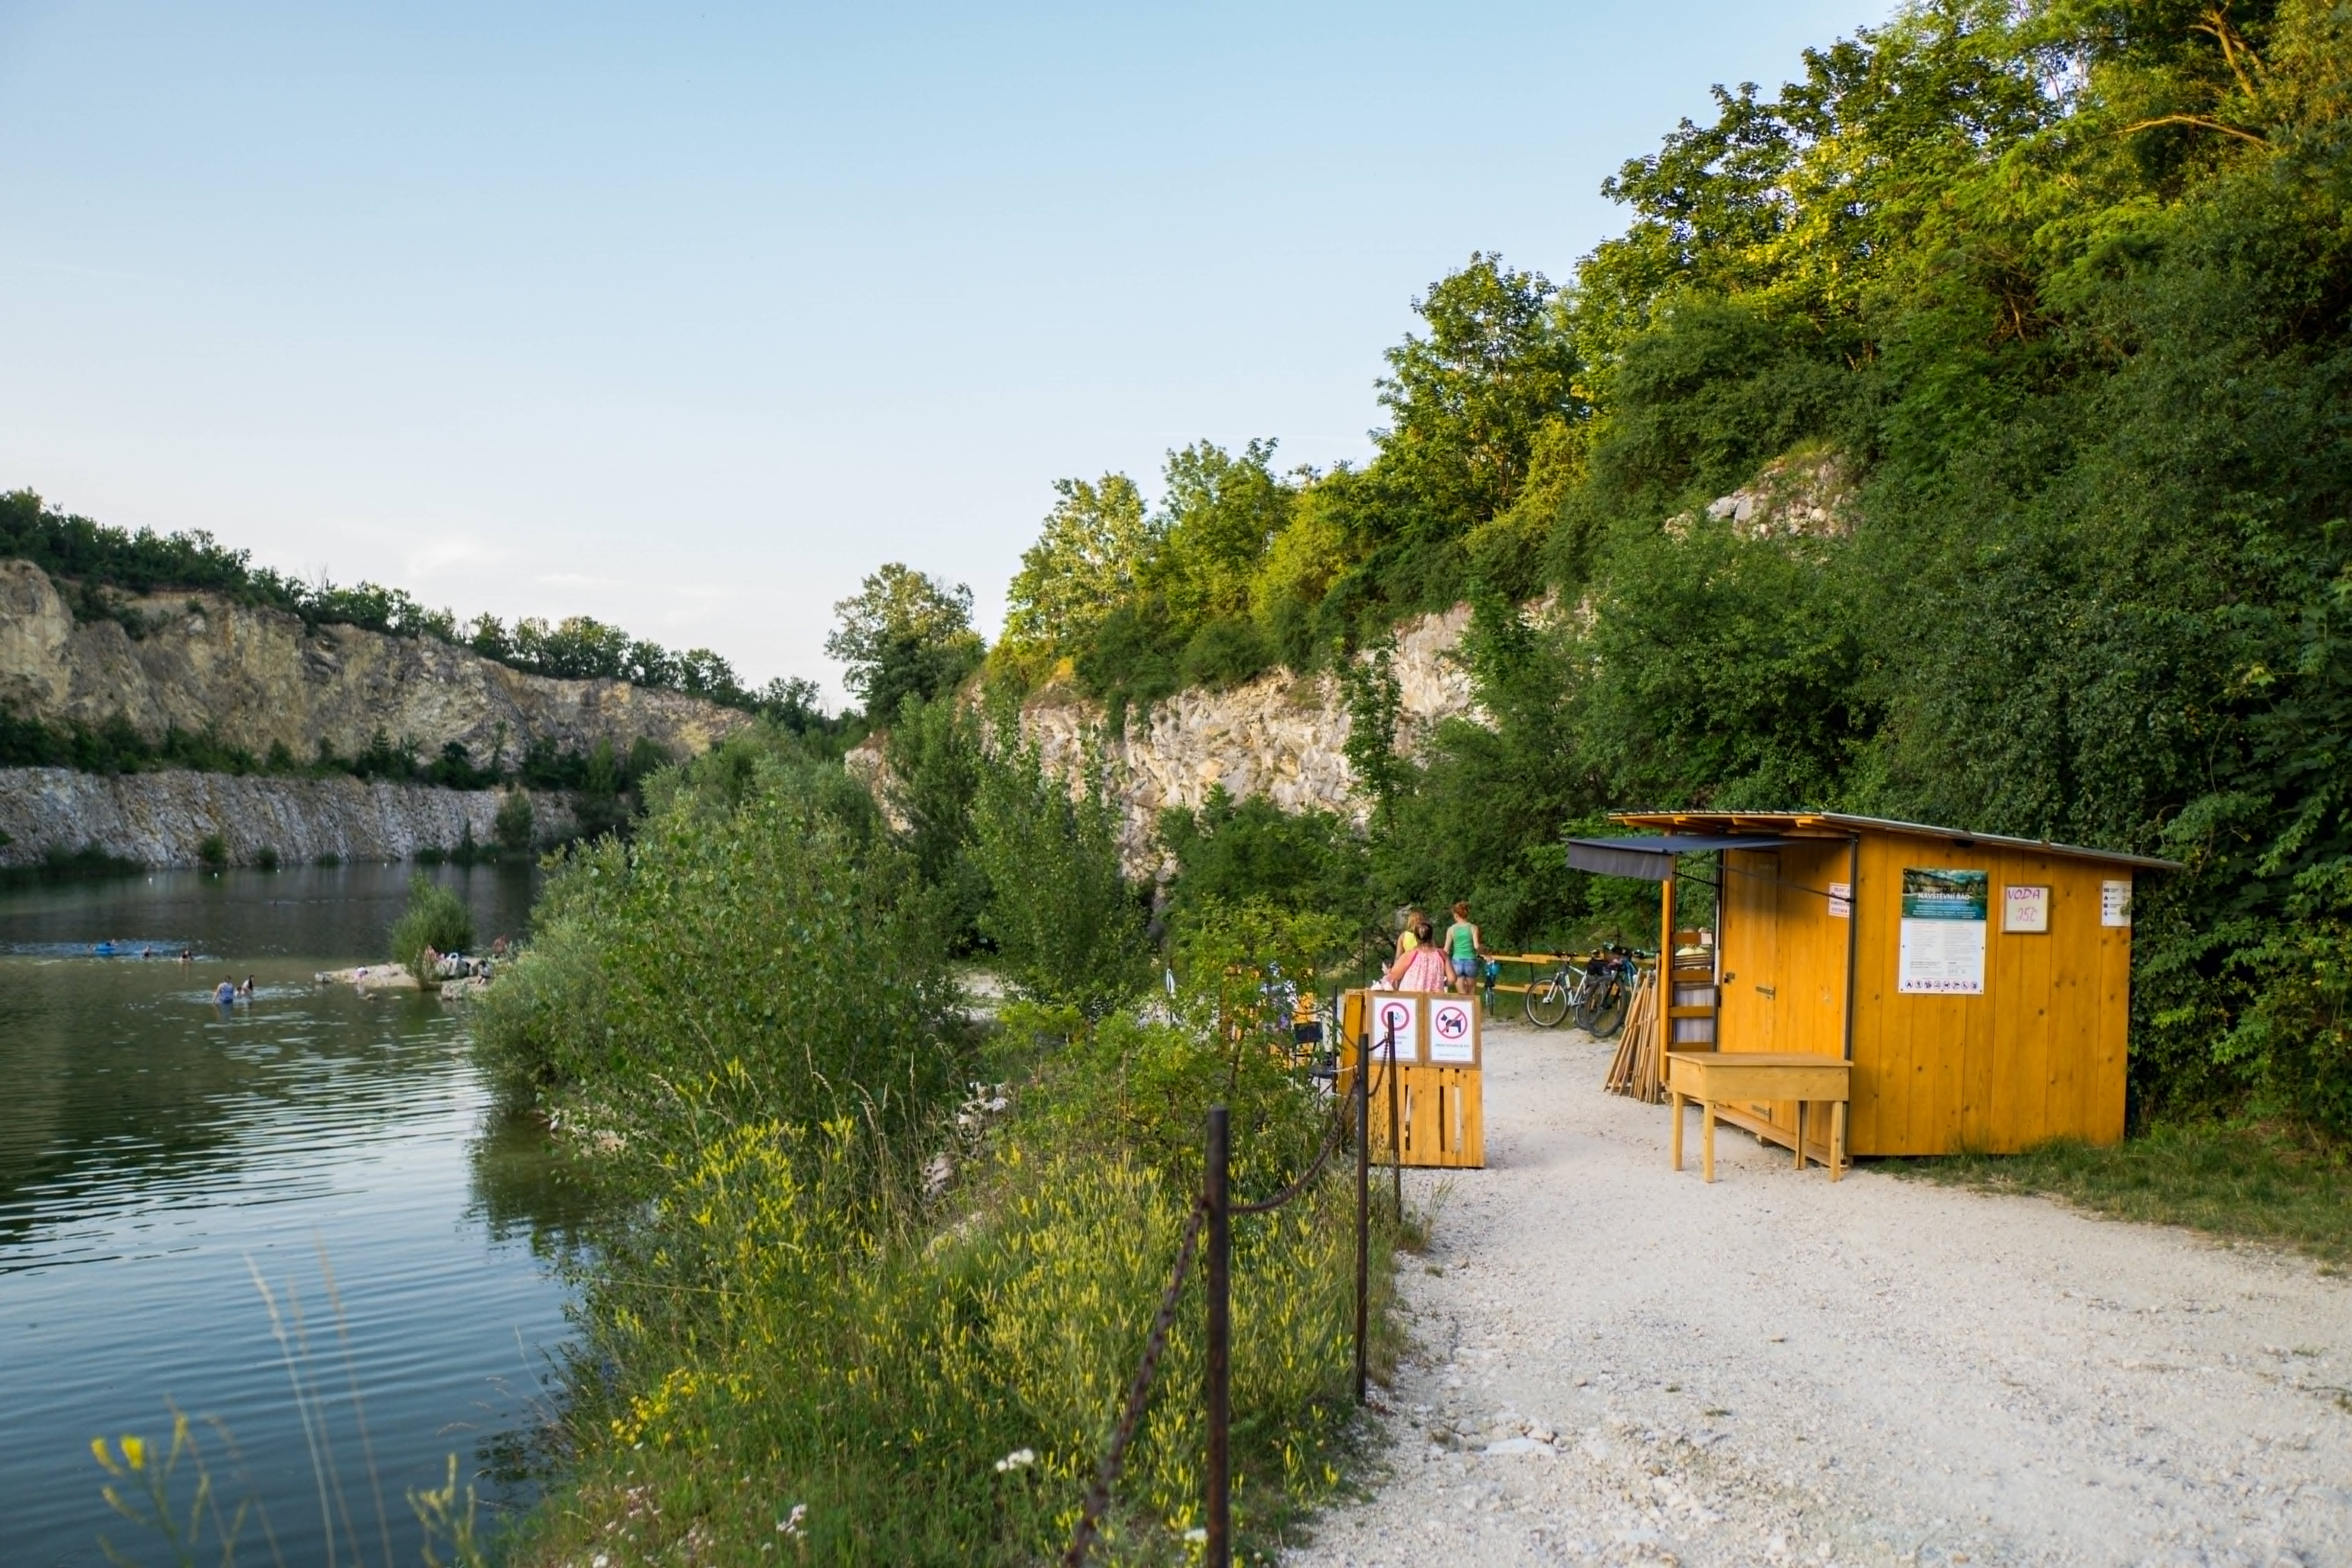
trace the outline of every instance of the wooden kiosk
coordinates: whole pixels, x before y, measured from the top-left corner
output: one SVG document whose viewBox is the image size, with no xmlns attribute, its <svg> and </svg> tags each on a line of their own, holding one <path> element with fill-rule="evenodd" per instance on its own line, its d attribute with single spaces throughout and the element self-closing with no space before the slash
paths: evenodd
<svg viewBox="0 0 2352 1568">
<path fill-rule="evenodd" d="M 1838 1170 L 1847 1155 L 1940 1155 L 1966 1148 L 2009 1153 L 2063 1135 L 2107 1145 L 2123 1137 L 2129 994 L 2131 901 L 2136 870 L 2177 870 L 2177 863 L 2138 856 L 1832 813 L 1614 813 L 1612 819 L 1655 836 L 1570 841 L 1570 866 L 1663 882 L 1667 951 L 1673 951 L 1675 879 L 1709 879 L 1678 868 L 1692 858 L 1712 862 L 1717 912 L 1712 952 L 1701 975 L 1676 963 L 1674 1016 L 1713 1012 L 1712 1051 L 1694 1051 L 1667 1034 L 1668 1087 L 1732 1123 Z M 1843 1065 L 1845 1097 L 1831 1100 L 1826 1074 L 1797 1072 L 1833 1111 L 1806 1118 L 1793 1089 L 1769 1082 L 1766 1058 L 1774 1069 Z"/>
</svg>

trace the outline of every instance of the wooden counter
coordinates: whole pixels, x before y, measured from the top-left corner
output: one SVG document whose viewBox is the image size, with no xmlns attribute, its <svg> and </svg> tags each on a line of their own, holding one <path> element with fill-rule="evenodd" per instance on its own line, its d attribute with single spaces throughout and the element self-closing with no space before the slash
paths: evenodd
<svg viewBox="0 0 2352 1568">
<path fill-rule="evenodd" d="M 1803 1168 L 1803 1117 L 1807 1103 L 1830 1103 L 1832 1116 L 1827 1162 L 1832 1181 L 1842 1178 L 1847 1103 L 1850 1098 L 1851 1064 L 1838 1058 L 1800 1053 L 1668 1052 L 1667 1085 L 1673 1120 L 1672 1168 L 1682 1169 L 1684 1102 L 1696 1100 L 1702 1106 L 1702 1161 L 1704 1180 L 1714 1181 L 1714 1135 L 1717 1104 L 1790 1101 L 1797 1105 L 1796 1166 Z"/>
</svg>

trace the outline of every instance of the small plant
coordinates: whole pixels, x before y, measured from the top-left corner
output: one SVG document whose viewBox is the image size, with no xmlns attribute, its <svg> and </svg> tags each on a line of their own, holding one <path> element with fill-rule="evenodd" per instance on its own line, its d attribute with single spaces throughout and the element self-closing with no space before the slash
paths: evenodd
<svg viewBox="0 0 2352 1568">
<path fill-rule="evenodd" d="M 465 950 L 473 944 L 475 934 L 471 912 L 454 892 L 418 873 L 410 879 L 410 902 L 392 931 L 393 956 L 425 984 L 433 980 L 422 956 L 427 947 L 445 952 Z"/>
<path fill-rule="evenodd" d="M 279 868 L 281 862 L 278 851 L 273 846 L 263 846 L 257 850 L 255 862 L 257 868 L 265 871 L 274 872 Z"/>
<path fill-rule="evenodd" d="M 226 866 L 228 860 L 228 848 L 224 836 L 216 831 L 203 837 L 197 847 L 197 857 L 201 865 L 210 869 L 218 869 Z"/>
</svg>

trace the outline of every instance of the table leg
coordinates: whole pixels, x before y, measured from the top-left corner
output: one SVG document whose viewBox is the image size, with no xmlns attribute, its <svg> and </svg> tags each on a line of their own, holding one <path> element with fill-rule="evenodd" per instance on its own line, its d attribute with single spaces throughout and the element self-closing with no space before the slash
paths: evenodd
<svg viewBox="0 0 2352 1568">
<path fill-rule="evenodd" d="M 1683 1167 L 1685 1097 L 1677 1090 L 1670 1094 L 1672 1115 L 1671 1149 L 1672 1169 L 1678 1173 Z"/>
<path fill-rule="evenodd" d="M 1847 1106 L 1845 1101 L 1837 1101 L 1832 1103 L 1832 1121 L 1829 1159 L 1831 1181 L 1835 1182 L 1842 1179 L 1845 1137 Z"/>
<path fill-rule="evenodd" d="M 1794 1160 L 1794 1168 L 1801 1173 L 1804 1163 L 1803 1143 L 1805 1128 L 1806 1102 L 1800 1100 L 1795 1103 L 1795 1136 L 1793 1140 Z"/>
<path fill-rule="evenodd" d="M 1710 1100 L 1702 1100 L 1702 1152 L 1703 1180 L 1711 1184 L 1715 1179 L 1715 1103 Z"/>
</svg>

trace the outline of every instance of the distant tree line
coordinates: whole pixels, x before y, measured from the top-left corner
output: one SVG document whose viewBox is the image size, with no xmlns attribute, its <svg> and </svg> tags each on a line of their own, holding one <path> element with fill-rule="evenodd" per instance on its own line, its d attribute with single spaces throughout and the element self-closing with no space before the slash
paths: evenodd
<svg viewBox="0 0 2352 1568">
<path fill-rule="evenodd" d="M 307 626 L 346 625 L 396 637 L 435 638 L 528 673 L 567 679 L 607 679 L 677 691 L 738 710 L 767 714 L 796 731 L 827 722 L 816 685 L 804 678 L 776 679 L 755 689 L 745 686 L 728 659 L 707 647 L 674 651 L 586 616 L 519 620 L 511 628 L 488 614 L 462 625 L 452 611 L 426 607 L 404 590 L 364 582 L 352 586 L 306 584 L 274 570 L 250 565 L 249 552 L 223 547 L 205 530 L 159 535 L 145 528 L 134 533 L 49 508 L 29 489 L 0 493 L 0 557 L 28 559 L 53 575 L 79 620 L 115 619 L 135 638 L 148 635 L 149 620 L 128 598 L 184 590 L 213 593 L 240 604 L 282 611 L 300 617 Z"/>
</svg>

